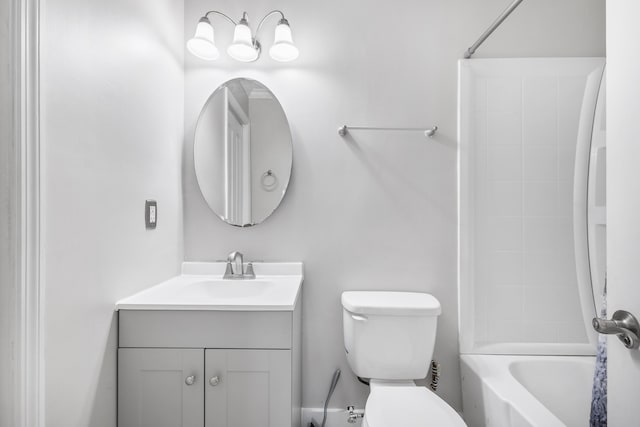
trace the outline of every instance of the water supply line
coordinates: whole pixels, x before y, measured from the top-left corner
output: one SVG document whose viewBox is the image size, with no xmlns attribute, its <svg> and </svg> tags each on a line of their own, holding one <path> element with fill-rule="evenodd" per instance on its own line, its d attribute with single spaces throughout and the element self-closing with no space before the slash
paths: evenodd
<svg viewBox="0 0 640 427">
<path fill-rule="evenodd" d="M 327 397 L 325 401 L 323 413 L 323 420 L 321 426 L 321 427 L 325 427 L 325 425 L 327 417 L 327 413 L 329 401 L 335 389 L 337 384 L 340 377 L 341 372 L 340 369 L 336 369 L 334 373 L 329 391 Z"/>
<path fill-rule="evenodd" d="M 331 397 L 335 389 L 340 377 L 341 371 L 337 368 L 333 375 L 329 391 L 326 398 L 324 405 L 323 412 L 323 419 L 320 427 L 325 427 L 327 417 L 328 405 Z M 312 421 L 308 427 L 317 427 L 313 421 Z"/>
<path fill-rule="evenodd" d="M 436 391 L 438 386 L 440 375 L 440 363 L 437 362 L 433 360 L 431 362 L 431 366 L 430 370 L 431 374 L 431 380 L 429 386 L 434 392 Z"/>
</svg>

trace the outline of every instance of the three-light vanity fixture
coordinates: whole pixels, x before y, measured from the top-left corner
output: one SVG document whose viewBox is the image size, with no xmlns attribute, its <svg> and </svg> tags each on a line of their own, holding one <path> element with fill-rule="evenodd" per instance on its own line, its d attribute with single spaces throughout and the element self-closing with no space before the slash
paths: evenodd
<svg viewBox="0 0 640 427">
<path fill-rule="evenodd" d="M 299 54 L 298 48 L 294 45 L 289 24 L 283 13 L 277 9 L 270 12 L 262 18 L 258 25 L 254 37 L 248 23 L 248 16 L 245 11 L 240 21 L 236 22 L 225 14 L 218 11 L 209 11 L 199 20 L 194 37 L 187 42 L 187 48 L 194 55 L 205 60 L 216 60 L 220 54 L 214 40 L 214 30 L 208 15 L 216 14 L 225 18 L 235 26 L 232 44 L 227 49 L 227 54 L 237 61 L 250 62 L 257 60 L 261 52 L 261 44 L 257 37 L 266 19 L 275 14 L 280 14 L 281 18 L 275 28 L 274 42 L 269 51 L 271 58 L 277 61 L 286 62 L 296 59 Z"/>
</svg>

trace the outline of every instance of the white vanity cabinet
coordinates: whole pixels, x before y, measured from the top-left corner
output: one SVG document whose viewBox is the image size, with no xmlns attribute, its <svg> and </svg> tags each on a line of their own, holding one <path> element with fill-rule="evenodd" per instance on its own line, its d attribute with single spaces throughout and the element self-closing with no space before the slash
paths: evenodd
<svg viewBox="0 0 640 427">
<path fill-rule="evenodd" d="M 301 321 L 300 304 L 292 311 L 139 310 L 119 310 L 118 387 L 118 427 L 152 426 L 157 427 L 299 427 L 301 399 Z"/>
</svg>

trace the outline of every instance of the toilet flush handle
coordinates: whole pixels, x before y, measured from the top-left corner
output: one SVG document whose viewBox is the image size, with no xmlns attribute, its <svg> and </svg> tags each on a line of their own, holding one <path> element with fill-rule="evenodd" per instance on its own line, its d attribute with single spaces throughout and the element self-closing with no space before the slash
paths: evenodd
<svg viewBox="0 0 640 427">
<path fill-rule="evenodd" d="M 355 320 L 359 321 L 363 321 L 363 322 L 368 320 L 367 316 L 351 313 L 350 312 L 351 317 Z"/>
</svg>

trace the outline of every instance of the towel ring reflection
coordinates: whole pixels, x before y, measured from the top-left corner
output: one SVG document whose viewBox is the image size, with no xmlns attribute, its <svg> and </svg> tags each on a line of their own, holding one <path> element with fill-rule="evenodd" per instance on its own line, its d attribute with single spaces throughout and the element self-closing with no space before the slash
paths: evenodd
<svg viewBox="0 0 640 427">
<path fill-rule="evenodd" d="M 261 185 L 264 190 L 270 192 L 274 190 L 278 187 L 278 179 L 271 169 L 270 169 L 261 175 Z"/>
</svg>

